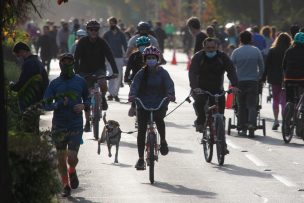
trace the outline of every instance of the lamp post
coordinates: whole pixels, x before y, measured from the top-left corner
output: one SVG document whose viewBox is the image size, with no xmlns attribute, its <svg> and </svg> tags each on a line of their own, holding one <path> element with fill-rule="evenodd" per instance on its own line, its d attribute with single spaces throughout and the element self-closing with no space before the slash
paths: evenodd
<svg viewBox="0 0 304 203">
<path fill-rule="evenodd" d="M 264 24 L 264 0 L 260 0 L 260 26 L 263 26 Z"/>
</svg>

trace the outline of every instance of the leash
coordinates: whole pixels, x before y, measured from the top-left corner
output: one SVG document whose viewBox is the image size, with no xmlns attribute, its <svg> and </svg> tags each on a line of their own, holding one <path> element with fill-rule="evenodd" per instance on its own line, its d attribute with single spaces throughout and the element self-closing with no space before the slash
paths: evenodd
<svg viewBox="0 0 304 203">
<path fill-rule="evenodd" d="M 180 104 L 167 114 L 166 115 L 164 118 L 168 116 L 180 107 L 187 101 L 189 103 L 191 103 L 190 96 L 191 98 L 191 94 L 188 94 L 190 95 L 186 97 L 184 101 L 180 103 Z M 139 131 L 121 131 L 121 133 L 130 134 L 132 134 L 137 132 Z"/>
</svg>

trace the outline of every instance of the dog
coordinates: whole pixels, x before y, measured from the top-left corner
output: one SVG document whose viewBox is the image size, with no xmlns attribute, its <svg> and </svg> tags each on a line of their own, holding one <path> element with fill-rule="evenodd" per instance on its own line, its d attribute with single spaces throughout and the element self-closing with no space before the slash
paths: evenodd
<svg viewBox="0 0 304 203">
<path fill-rule="evenodd" d="M 116 146 L 116 150 L 114 163 L 118 163 L 118 155 L 119 145 L 121 137 L 121 132 L 120 126 L 118 122 L 113 120 L 106 120 L 106 114 L 104 114 L 103 119 L 105 126 L 104 126 L 102 134 L 99 140 L 98 141 L 98 149 L 97 153 L 100 154 L 100 144 L 106 141 L 107 142 L 108 152 L 108 156 L 110 157 L 112 156 L 111 152 L 111 148 L 114 144 Z"/>
</svg>

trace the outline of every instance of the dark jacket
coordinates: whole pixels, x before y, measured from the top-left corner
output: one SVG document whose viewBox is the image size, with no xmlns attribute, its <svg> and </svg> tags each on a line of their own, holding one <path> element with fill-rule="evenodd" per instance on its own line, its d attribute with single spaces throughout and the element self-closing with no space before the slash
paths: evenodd
<svg viewBox="0 0 304 203">
<path fill-rule="evenodd" d="M 203 32 L 201 32 L 197 34 L 195 38 L 195 41 L 194 54 L 197 53 L 197 52 L 202 50 L 203 46 L 203 42 L 208 36 Z"/>
<path fill-rule="evenodd" d="M 237 81 L 238 83 L 235 67 L 230 59 L 225 53 L 218 51 L 216 56 L 211 59 L 205 56 L 205 51 L 199 51 L 192 58 L 189 70 L 189 77 L 190 85 L 191 89 L 200 88 L 204 90 L 211 91 L 211 92 L 224 90 L 223 89 L 224 77 L 224 73 L 227 72 L 227 75 L 230 81 L 232 86 L 237 86 Z"/>
<path fill-rule="evenodd" d="M 304 46 L 295 45 L 297 46 L 293 46 L 286 50 L 285 55 L 283 60 L 284 80 L 304 80 Z"/>
<path fill-rule="evenodd" d="M 78 73 L 88 73 L 86 74 L 95 73 L 99 71 L 100 71 L 104 74 L 106 73 L 106 69 L 105 60 L 106 58 L 108 60 L 114 73 L 118 73 L 117 67 L 112 53 L 111 49 L 105 40 L 99 37 L 98 37 L 94 43 L 90 41 L 88 36 L 87 36 L 80 39 L 77 45 L 74 56 L 75 60 L 75 72 Z"/>
<path fill-rule="evenodd" d="M 163 54 L 164 51 L 164 42 L 167 37 L 166 33 L 165 32 L 161 27 L 157 27 L 154 31 L 155 32 L 155 36 L 158 41 L 160 50 Z"/>
<path fill-rule="evenodd" d="M 142 68 L 145 64 L 143 60 L 143 57 L 140 51 L 136 51 L 131 54 L 129 58 L 125 72 L 125 74 L 124 79 L 126 83 L 129 79 L 130 80 L 132 81 L 137 72 Z M 132 74 L 130 76 L 130 73 L 132 70 Z"/>
<path fill-rule="evenodd" d="M 265 82 L 267 77 L 267 81 L 269 84 L 276 85 L 280 85 L 282 84 L 283 76 L 283 70 L 282 65 L 283 59 L 286 49 L 275 47 L 276 48 L 271 48 L 268 53 L 265 64 L 265 69 L 262 81 Z"/>
<path fill-rule="evenodd" d="M 42 60 L 50 60 L 53 56 L 53 52 L 51 42 L 52 44 L 52 40 L 50 35 L 45 35 L 45 34 L 39 37 L 37 47 L 38 45 L 38 50 L 40 47 L 40 56 Z"/>
<path fill-rule="evenodd" d="M 36 55 L 31 55 L 25 59 L 23 65 L 22 63 L 22 68 L 21 73 L 17 82 L 13 85 L 11 87 L 12 90 L 18 92 L 19 106 L 21 111 L 23 111 L 29 106 L 34 104 L 42 99 L 45 90 L 48 85 L 49 81 L 47 73 L 43 66 L 43 65 Z M 38 75 L 41 76 L 41 80 L 33 80 L 33 84 L 29 81 L 34 78 L 33 77 Z M 31 94 L 27 92 L 34 90 L 34 96 L 27 97 Z M 28 83 L 30 82 L 31 84 Z"/>
</svg>

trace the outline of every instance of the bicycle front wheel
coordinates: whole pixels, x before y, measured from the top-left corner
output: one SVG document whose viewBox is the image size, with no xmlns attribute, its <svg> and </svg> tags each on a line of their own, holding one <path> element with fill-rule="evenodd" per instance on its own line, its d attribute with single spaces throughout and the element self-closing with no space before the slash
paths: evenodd
<svg viewBox="0 0 304 203">
<path fill-rule="evenodd" d="M 151 184 L 154 184 L 154 170 L 155 158 L 154 154 L 155 148 L 155 135 L 151 133 L 148 138 L 149 140 L 149 151 L 150 149 L 149 156 L 149 179 Z"/>
<path fill-rule="evenodd" d="M 206 162 L 210 163 L 212 159 L 213 155 L 213 145 L 214 143 L 212 133 L 212 128 L 210 124 L 203 132 L 202 144 L 203 144 L 204 155 Z"/>
<path fill-rule="evenodd" d="M 294 119 L 293 115 L 294 109 L 294 104 L 290 102 L 288 102 L 285 107 L 283 115 L 282 128 L 282 133 L 283 139 L 285 143 L 289 143 L 291 141 L 294 131 Z"/>
<path fill-rule="evenodd" d="M 97 141 L 99 138 L 99 128 L 100 116 L 101 114 L 100 109 L 98 103 L 97 101 L 93 107 L 92 112 L 92 116 L 93 132 L 94 137 Z"/>
<path fill-rule="evenodd" d="M 219 165 L 223 165 L 224 164 L 225 156 L 225 152 L 226 148 L 225 143 L 225 132 L 223 120 L 221 117 L 216 117 L 215 121 L 216 127 L 216 136 L 217 140 L 216 141 L 217 157 Z"/>
</svg>

